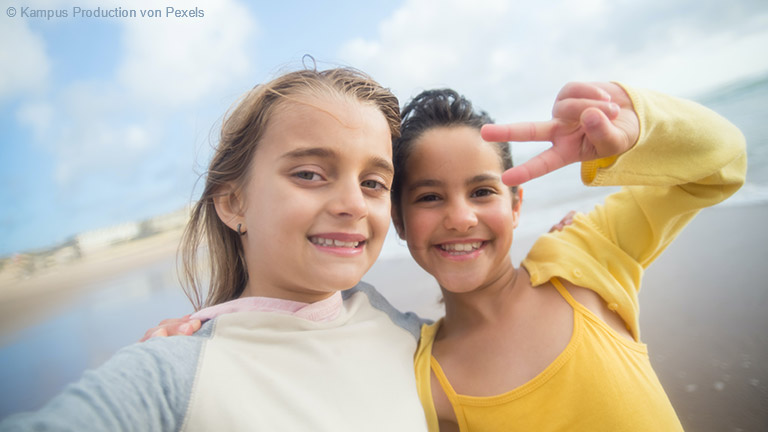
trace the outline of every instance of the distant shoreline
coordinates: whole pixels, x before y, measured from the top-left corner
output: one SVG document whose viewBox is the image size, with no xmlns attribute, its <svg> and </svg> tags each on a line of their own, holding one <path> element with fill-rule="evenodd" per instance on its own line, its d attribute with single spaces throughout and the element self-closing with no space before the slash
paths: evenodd
<svg viewBox="0 0 768 432">
<path fill-rule="evenodd" d="M 86 291 L 103 280 L 114 277 L 122 273 L 129 272 L 159 261 L 173 259 L 176 254 L 183 229 L 177 228 L 150 236 L 118 243 L 86 256 L 38 270 L 27 276 L 0 271 L 0 337 L 4 337 L 36 322 L 62 303 Z"/>
</svg>

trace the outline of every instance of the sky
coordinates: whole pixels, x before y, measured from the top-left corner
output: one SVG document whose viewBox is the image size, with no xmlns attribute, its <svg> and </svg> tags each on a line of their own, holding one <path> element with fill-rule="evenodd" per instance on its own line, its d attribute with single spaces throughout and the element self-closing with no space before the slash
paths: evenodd
<svg viewBox="0 0 768 432">
<path fill-rule="evenodd" d="M 404 101 L 426 88 L 454 87 L 499 121 L 547 120 L 553 99 L 562 85 L 573 80 L 616 80 L 689 98 L 738 80 L 768 74 L 768 3 L 763 0 L 720 1 L 708 0 L 603 0 L 530 2 L 494 0 L 292 1 L 189 0 L 184 2 L 84 0 L 0 0 L 0 256 L 55 246 L 78 233 L 175 211 L 192 202 L 200 191 L 198 179 L 207 164 L 223 115 L 244 92 L 284 71 L 301 67 L 303 54 L 312 54 L 319 67 L 353 66 L 367 72 Z M 136 11 L 137 17 L 88 17 L 74 10 Z M 166 16 L 167 6 L 198 11 L 203 16 Z M 141 17 L 140 11 L 161 9 L 161 17 Z"/>
</svg>

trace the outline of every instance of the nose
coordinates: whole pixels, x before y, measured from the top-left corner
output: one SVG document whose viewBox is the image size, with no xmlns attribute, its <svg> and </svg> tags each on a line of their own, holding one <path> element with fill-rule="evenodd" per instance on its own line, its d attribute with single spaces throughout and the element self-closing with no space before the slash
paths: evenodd
<svg viewBox="0 0 768 432">
<path fill-rule="evenodd" d="M 446 207 L 447 213 L 444 219 L 444 228 L 451 230 L 455 230 L 461 232 L 466 232 L 478 224 L 478 220 L 475 210 L 472 205 L 465 200 L 461 199 L 455 201 Z"/>
<path fill-rule="evenodd" d="M 347 217 L 355 219 L 359 219 L 368 215 L 368 205 L 366 198 L 357 178 L 337 182 L 337 187 L 333 188 L 332 192 L 334 196 L 330 199 L 329 208 L 330 212 L 337 216 Z"/>
</svg>

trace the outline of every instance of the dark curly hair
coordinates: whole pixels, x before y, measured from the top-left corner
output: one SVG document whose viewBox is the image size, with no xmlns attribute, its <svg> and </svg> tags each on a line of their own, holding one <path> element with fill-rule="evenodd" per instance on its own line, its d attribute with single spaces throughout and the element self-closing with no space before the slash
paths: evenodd
<svg viewBox="0 0 768 432">
<path fill-rule="evenodd" d="M 393 160 L 395 171 L 391 192 L 392 205 L 396 215 L 401 219 L 401 208 L 402 188 L 405 177 L 405 168 L 415 141 L 430 129 L 438 127 L 467 126 L 479 130 L 485 124 L 494 123 L 493 119 L 484 111 L 475 110 L 470 100 L 451 89 L 436 89 L 424 91 L 408 102 L 401 111 L 402 118 L 399 138 L 393 140 Z M 514 167 L 508 142 L 492 143 L 499 156 L 504 170 Z M 510 188 L 515 198 L 517 195 L 517 185 Z"/>
</svg>

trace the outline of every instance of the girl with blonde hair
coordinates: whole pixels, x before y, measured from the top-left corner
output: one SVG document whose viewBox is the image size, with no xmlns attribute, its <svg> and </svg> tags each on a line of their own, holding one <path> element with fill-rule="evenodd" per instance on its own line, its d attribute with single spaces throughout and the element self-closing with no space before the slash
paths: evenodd
<svg viewBox="0 0 768 432">
<path fill-rule="evenodd" d="M 182 249 L 189 296 L 199 310 L 194 316 L 206 323 L 191 337 L 159 338 L 124 348 L 97 370 L 88 372 L 38 412 L 14 415 L 0 425 L 0 430 L 209 430 L 420 431 L 427 427 L 419 404 L 412 361 L 421 320 L 394 310 L 371 286 L 359 282 L 379 254 L 390 223 L 389 191 L 393 177 L 391 142 L 400 135 L 398 99 L 365 74 L 347 67 L 322 71 L 302 70 L 285 74 L 248 92 L 223 123 L 221 138 L 207 173 L 205 188 L 185 232 Z M 208 277 L 198 257 L 202 245 L 207 246 Z"/>
</svg>

